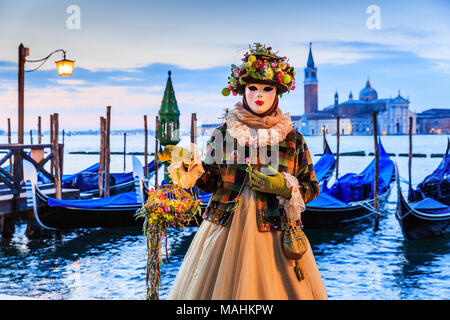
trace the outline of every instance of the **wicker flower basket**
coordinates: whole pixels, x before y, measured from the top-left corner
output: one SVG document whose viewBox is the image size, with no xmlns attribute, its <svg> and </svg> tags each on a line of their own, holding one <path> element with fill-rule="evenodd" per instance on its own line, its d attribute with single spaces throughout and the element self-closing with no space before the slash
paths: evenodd
<svg viewBox="0 0 450 320">
<path fill-rule="evenodd" d="M 159 187 L 154 191 L 150 192 L 146 204 L 136 212 L 136 218 L 144 218 L 143 230 L 147 240 L 147 273 L 146 277 L 147 293 L 147 300 L 158 300 L 159 298 L 161 256 L 161 248 L 163 239 L 166 238 L 166 254 L 167 258 L 167 239 L 166 234 L 168 229 L 172 227 L 178 230 L 185 228 L 194 217 L 196 213 L 200 208 L 201 201 L 194 199 L 196 198 L 178 185 L 164 185 Z"/>
</svg>

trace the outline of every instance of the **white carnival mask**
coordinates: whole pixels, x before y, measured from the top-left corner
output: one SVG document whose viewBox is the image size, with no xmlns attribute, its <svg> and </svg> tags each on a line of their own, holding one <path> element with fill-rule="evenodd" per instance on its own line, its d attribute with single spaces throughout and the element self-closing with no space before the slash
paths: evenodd
<svg viewBox="0 0 450 320">
<path fill-rule="evenodd" d="M 261 114 L 265 112 L 271 108 L 273 104 L 277 94 L 276 86 L 271 85 L 254 83 L 246 84 L 245 91 L 245 95 L 248 105 L 253 112 L 257 114 Z"/>
</svg>

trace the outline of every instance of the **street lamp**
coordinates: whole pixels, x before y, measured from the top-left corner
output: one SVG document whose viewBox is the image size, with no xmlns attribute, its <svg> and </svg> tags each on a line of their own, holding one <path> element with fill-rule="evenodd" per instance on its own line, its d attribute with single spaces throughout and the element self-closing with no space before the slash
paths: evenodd
<svg viewBox="0 0 450 320">
<path fill-rule="evenodd" d="M 64 56 L 63 60 L 57 61 L 55 62 L 57 67 L 58 73 L 61 76 L 71 76 L 73 72 L 74 66 L 75 61 L 69 60 L 66 59 L 66 54 L 64 51 Z"/>
<path fill-rule="evenodd" d="M 72 75 L 73 70 L 75 61 L 67 60 L 65 50 L 60 49 L 56 50 L 51 53 L 46 57 L 42 59 L 36 60 L 27 60 L 26 57 L 29 56 L 29 48 L 25 48 L 21 43 L 18 49 L 18 144 L 24 144 L 24 72 L 32 72 L 37 70 L 42 67 L 45 62 L 54 54 L 58 52 L 63 52 L 63 59 L 56 62 L 57 69 L 59 76 L 68 76 Z M 25 71 L 25 62 L 35 63 L 42 62 L 37 68 L 30 70 Z"/>
</svg>

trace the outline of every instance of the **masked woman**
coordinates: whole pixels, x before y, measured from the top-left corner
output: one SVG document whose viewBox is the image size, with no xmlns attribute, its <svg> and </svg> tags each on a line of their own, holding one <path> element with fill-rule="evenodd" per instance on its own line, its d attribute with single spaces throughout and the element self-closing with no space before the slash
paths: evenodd
<svg viewBox="0 0 450 320">
<path fill-rule="evenodd" d="M 198 155 L 192 155 L 183 161 L 177 160 L 171 147 L 163 152 L 172 156 L 169 172 L 172 178 L 186 188 L 194 185 L 213 195 L 203 215 L 203 220 L 186 254 L 170 292 L 169 299 L 192 299 L 197 300 L 214 299 L 269 300 L 280 299 L 327 299 L 327 294 L 310 246 L 306 239 L 306 251 L 297 263 L 287 258 L 282 246 L 283 231 L 289 226 L 301 227 L 301 212 L 305 210 L 305 203 L 313 200 L 319 193 L 319 188 L 308 149 L 303 136 L 294 129 L 289 115 L 282 112 L 279 106 L 279 96 L 295 88 L 294 69 L 284 57 L 280 57 L 269 48 L 257 43 L 244 55 L 242 66 L 232 65 L 228 86 L 221 92 L 226 96 L 232 92 L 234 96 L 243 95 L 243 100 L 226 114 L 224 123 L 216 129 L 208 143 L 205 159 L 201 162 Z"/>
</svg>

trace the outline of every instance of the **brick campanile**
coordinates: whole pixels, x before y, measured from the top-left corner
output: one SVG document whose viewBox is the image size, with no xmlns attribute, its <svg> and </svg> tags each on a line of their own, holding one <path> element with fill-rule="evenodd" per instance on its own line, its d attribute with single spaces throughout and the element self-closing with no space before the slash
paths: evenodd
<svg viewBox="0 0 450 320">
<path fill-rule="evenodd" d="M 309 56 L 308 59 L 307 66 L 305 69 L 304 92 L 304 103 L 305 113 L 312 113 L 318 111 L 318 87 L 317 72 L 317 68 L 315 67 L 313 58 L 312 54 L 311 43 L 310 44 Z"/>
</svg>

